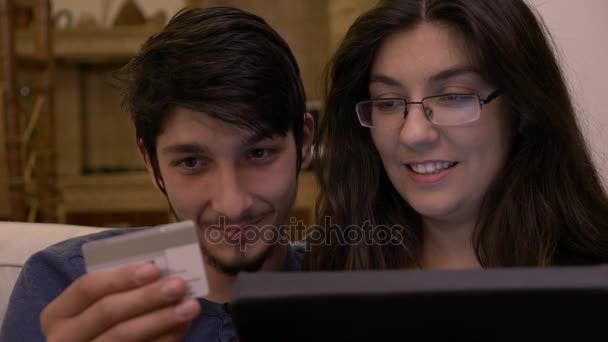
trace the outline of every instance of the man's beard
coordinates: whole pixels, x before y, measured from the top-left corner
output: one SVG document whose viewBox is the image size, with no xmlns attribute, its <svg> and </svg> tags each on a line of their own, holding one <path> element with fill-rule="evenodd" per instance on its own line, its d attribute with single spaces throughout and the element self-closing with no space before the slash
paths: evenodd
<svg viewBox="0 0 608 342">
<path fill-rule="evenodd" d="M 264 251 L 253 259 L 229 264 L 222 261 L 210 252 L 203 246 L 201 246 L 201 250 L 204 256 L 206 257 L 208 265 L 217 269 L 221 272 L 228 275 L 236 275 L 240 272 L 258 272 L 264 264 L 270 257 L 273 253 L 277 245 L 269 245 Z"/>
<path fill-rule="evenodd" d="M 208 251 L 204 244 L 200 244 L 200 249 L 202 253 L 206 258 L 206 261 L 208 265 L 217 269 L 221 272 L 228 275 L 236 275 L 240 272 L 258 272 L 264 264 L 271 256 L 277 247 L 277 243 L 270 243 L 266 249 L 262 253 L 252 260 L 245 261 L 229 264 L 224 262 Z M 182 221 L 177 214 L 167 196 L 165 196 L 171 212 L 178 221 Z M 279 241 L 280 238 L 285 238 L 284 234 L 285 232 L 281 230 L 278 236 L 274 237 L 273 242 Z"/>
</svg>

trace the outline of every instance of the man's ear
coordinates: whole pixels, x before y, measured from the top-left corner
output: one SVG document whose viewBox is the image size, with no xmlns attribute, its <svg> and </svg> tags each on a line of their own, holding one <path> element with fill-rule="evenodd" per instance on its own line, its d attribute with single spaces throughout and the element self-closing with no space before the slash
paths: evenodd
<svg viewBox="0 0 608 342">
<path fill-rule="evenodd" d="M 139 152 L 144 162 L 149 176 L 155 188 L 160 191 L 164 193 L 163 189 L 160 188 L 160 186 L 164 187 L 164 185 L 161 178 L 156 176 L 154 169 L 151 163 L 150 157 L 147 150 L 146 146 L 142 139 L 138 139 L 138 146 Z"/>
<path fill-rule="evenodd" d="M 308 168 L 312 160 L 312 146 L 314 134 L 314 118 L 310 113 L 306 112 L 304 115 L 304 121 L 302 139 L 302 158 L 301 165 L 300 169 Z"/>
</svg>

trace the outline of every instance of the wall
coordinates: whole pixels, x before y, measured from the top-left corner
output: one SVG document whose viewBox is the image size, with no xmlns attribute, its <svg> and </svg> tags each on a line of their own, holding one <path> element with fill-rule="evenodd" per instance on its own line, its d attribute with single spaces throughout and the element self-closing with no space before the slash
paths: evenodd
<svg viewBox="0 0 608 342">
<path fill-rule="evenodd" d="M 608 1 L 602 0 L 582 0 L 578 1 L 564 0 L 530 0 L 536 7 L 550 30 L 559 49 L 562 64 L 571 89 L 573 91 L 580 120 L 589 142 L 596 163 L 604 180 L 604 185 L 608 190 L 608 96 L 606 84 L 608 77 L 608 20 Z"/>
</svg>

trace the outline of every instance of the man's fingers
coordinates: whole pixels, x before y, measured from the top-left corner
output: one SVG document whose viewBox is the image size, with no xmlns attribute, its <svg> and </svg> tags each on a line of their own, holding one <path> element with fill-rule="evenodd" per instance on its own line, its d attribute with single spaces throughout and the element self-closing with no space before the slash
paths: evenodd
<svg viewBox="0 0 608 342">
<path fill-rule="evenodd" d="M 177 341 L 187 333 L 191 320 L 195 318 L 200 312 L 200 305 L 196 299 L 188 299 L 176 305 L 157 310 L 120 323 L 116 325 L 93 341 L 97 342 L 126 341 Z"/>
<path fill-rule="evenodd" d="M 148 263 L 142 264 L 130 265 L 117 269 L 109 271 L 100 271 L 87 274 L 77 280 L 72 284 L 45 309 L 49 315 L 56 316 L 70 317 L 79 313 L 104 296 L 114 293 L 129 290 L 141 285 L 157 279 L 161 275 L 158 269 L 155 265 Z"/>
<path fill-rule="evenodd" d="M 130 290 L 142 285 L 158 279 L 160 273 L 157 267 L 152 264 L 146 263 L 126 266 L 115 270 L 95 272 L 84 275 L 73 283 L 44 309 L 41 314 L 41 327 L 47 336 L 53 332 L 49 331 L 55 327 L 57 322 L 71 317 L 76 316 L 101 299 L 112 294 Z"/>
<path fill-rule="evenodd" d="M 92 339 L 119 324 L 140 315 L 145 315 L 151 312 L 176 303 L 186 294 L 187 288 L 185 281 L 178 277 L 170 277 L 135 289 L 106 296 L 96 302 L 76 317 L 62 321 L 61 331 L 72 331 L 71 339 L 79 341 Z"/>
</svg>

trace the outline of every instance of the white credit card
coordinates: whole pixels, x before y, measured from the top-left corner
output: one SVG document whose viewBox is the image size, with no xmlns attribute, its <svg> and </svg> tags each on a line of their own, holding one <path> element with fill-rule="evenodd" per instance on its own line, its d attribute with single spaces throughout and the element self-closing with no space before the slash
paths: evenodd
<svg viewBox="0 0 608 342">
<path fill-rule="evenodd" d="M 135 263 L 152 262 L 158 266 L 162 277 L 173 275 L 182 277 L 188 284 L 187 298 L 205 297 L 209 291 L 209 287 L 199 243 L 195 224 L 190 220 L 176 223 L 158 226 L 131 233 L 124 234 L 86 243 L 82 247 L 87 272 L 93 272 L 103 270 L 109 270 Z"/>
</svg>

